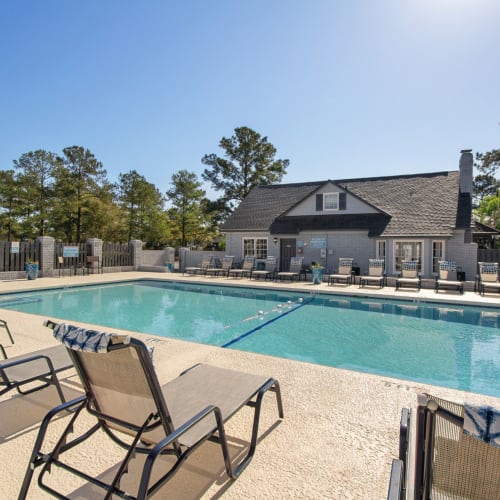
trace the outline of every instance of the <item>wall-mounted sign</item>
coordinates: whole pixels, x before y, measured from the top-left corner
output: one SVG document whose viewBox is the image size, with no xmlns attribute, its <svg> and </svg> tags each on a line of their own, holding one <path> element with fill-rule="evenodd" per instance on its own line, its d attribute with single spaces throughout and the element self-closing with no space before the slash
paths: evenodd
<svg viewBox="0 0 500 500">
<path fill-rule="evenodd" d="M 20 250 L 20 243 L 17 241 L 12 241 L 11 244 L 11 253 L 15 254 L 19 254 Z"/>
<path fill-rule="evenodd" d="M 77 258 L 79 254 L 79 247 L 77 246 L 64 246 L 63 249 L 63 257 L 66 258 Z"/>
<path fill-rule="evenodd" d="M 327 242 L 326 238 L 311 238 L 310 244 L 311 248 L 326 248 L 327 244 Z"/>
</svg>

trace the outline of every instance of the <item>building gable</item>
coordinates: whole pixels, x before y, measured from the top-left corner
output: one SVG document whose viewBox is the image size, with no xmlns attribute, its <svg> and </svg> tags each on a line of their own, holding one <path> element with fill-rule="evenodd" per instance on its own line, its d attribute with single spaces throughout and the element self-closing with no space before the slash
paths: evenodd
<svg viewBox="0 0 500 500">
<path fill-rule="evenodd" d="M 292 217 L 303 216 L 316 216 L 320 215 L 329 216 L 337 214 L 341 215 L 352 214 L 371 214 L 382 212 L 372 205 L 341 186 L 334 182 L 329 181 L 321 185 L 321 186 L 294 206 L 283 215 Z"/>
</svg>

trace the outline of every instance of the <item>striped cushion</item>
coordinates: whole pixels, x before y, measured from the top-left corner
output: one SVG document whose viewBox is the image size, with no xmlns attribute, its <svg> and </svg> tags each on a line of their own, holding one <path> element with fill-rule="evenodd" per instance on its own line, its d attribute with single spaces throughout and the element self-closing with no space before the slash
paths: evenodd
<svg viewBox="0 0 500 500">
<path fill-rule="evenodd" d="M 402 261 L 402 270 L 417 270 L 418 266 L 418 261 Z"/>
<path fill-rule="evenodd" d="M 480 265 L 480 273 L 483 274 L 497 274 L 498 272 L 498 264 L 495 262 L 482 262 L 478 264 Z"/>
<path fill-rule="evenodd" d="M 455 271 L 457 270 L 457 266 L 455 261 L 439 261 L 439 269 L 444 271 L 448 270 L 449 271 Z"/>
</svg>

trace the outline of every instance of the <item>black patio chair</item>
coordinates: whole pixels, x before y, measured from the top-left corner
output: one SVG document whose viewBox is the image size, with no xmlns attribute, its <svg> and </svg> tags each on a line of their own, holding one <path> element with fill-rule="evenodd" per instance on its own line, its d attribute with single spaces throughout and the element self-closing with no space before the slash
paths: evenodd
<svg viewBox="0 0 500 500">
<path fill-rule="evenodd" d="M 30 459 L 19 497 L 25 499 L 35 468 L 41 467 L 38 482 L 39 487 L 51 494 L 63 498 L 63 494 L 46 483 L 46 473 L 56 467 L 73 474 L 103 489 L 107 498 L 115 495 L 126 498 L 148 498 L 158 491 L 179 469 L 185 460 L 208 439 L 220 442 L 227 475 L 235 480 L 249 463 L 255 452 L 262 401 L 265 393 L 270 390 L 276 394 L 279 417 L 284 417 L 278 380 L 271 378 L 200 364 L 185 371 L 177 378 L 160 387 L 149 351 L 144 343 L 134 338 L 91 331 L 49 321 L 46 326 L 54 328 L 54 333 L 67 347 L 85 391 L 85 395 L 53 409 L 43 421 Z M 112 481 L 108 484 L 71 464 L 71 453 L 65 454 L 100 430 L 125 450 L 124 457 Z M 229 451 L 224 424 L 245 405 L 254 409 L 252 436 L 246 456 L 234 467 Z M 120 481 L 137 452 L 146 456 L 136 494 L 120 490 Z M 46 451 L 45 439 L 49 425 L 54 417 L 67 410 L 73 410 L 73 415 L 51 451 Z M 96 418 L 95 425 L 70 440 L 70 435 L 81 414 L 86 412 Z M 166 465 L 156 460 L 165 455 L 173 456 L 176 462 L 164 471 Z M 152 469 L 161 475 L 151 484 Z M 125 441 L 125 434 L 132 438 Z"/>
<path fill-rule="evenodd" d="M 66 401 L 65 400 L 57 375 L 57 373 L 67 370 L 73 367 L 72 361 L 69 357 L 65 348 L 60 345 L 9 358 L 8 357 L 4 348 L 0 343 L 0 352 L 4 359 L 0 361 L 0 396 L 14 389 L 20 394 L 25 395 L 42 389 L 50 385 L 54 385 L 62 402 Z"/>
<path fill-rule="evenodd" d="M 414 498 L 426 500 L 438 498 L 500 500 L 500 434 L 499 430 L 500 411 L 487 406 L 479 407 L 459 404 L 426 394 L 418 395 L 416 415 L 416 433 L 414 470 L 408 469 L 408 431 L 408 420 L 402 419 L 400 438 L 400 457 L 393 461 L 388 496 L 388 500 L 400 500 L 406 497 L 409 486 L 408 476 L 414 473 Z M 404 414 L 408 414 L 409 409 L 403 409 Z"/>
</svg>

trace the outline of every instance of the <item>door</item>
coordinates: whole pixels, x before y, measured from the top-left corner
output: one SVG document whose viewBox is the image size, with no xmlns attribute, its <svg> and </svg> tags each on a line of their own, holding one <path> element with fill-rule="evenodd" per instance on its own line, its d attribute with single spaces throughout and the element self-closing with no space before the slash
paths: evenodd
<svg viewBox="0 0 500 500">
<path fill-rule="evenodd" d="M 291 257 L 296 257 L 296 239 L 294 238 L 292 239 L 280 239 L 280 270 L 285 272 L 289 271 L 290 261 Z"/>
</svg>

